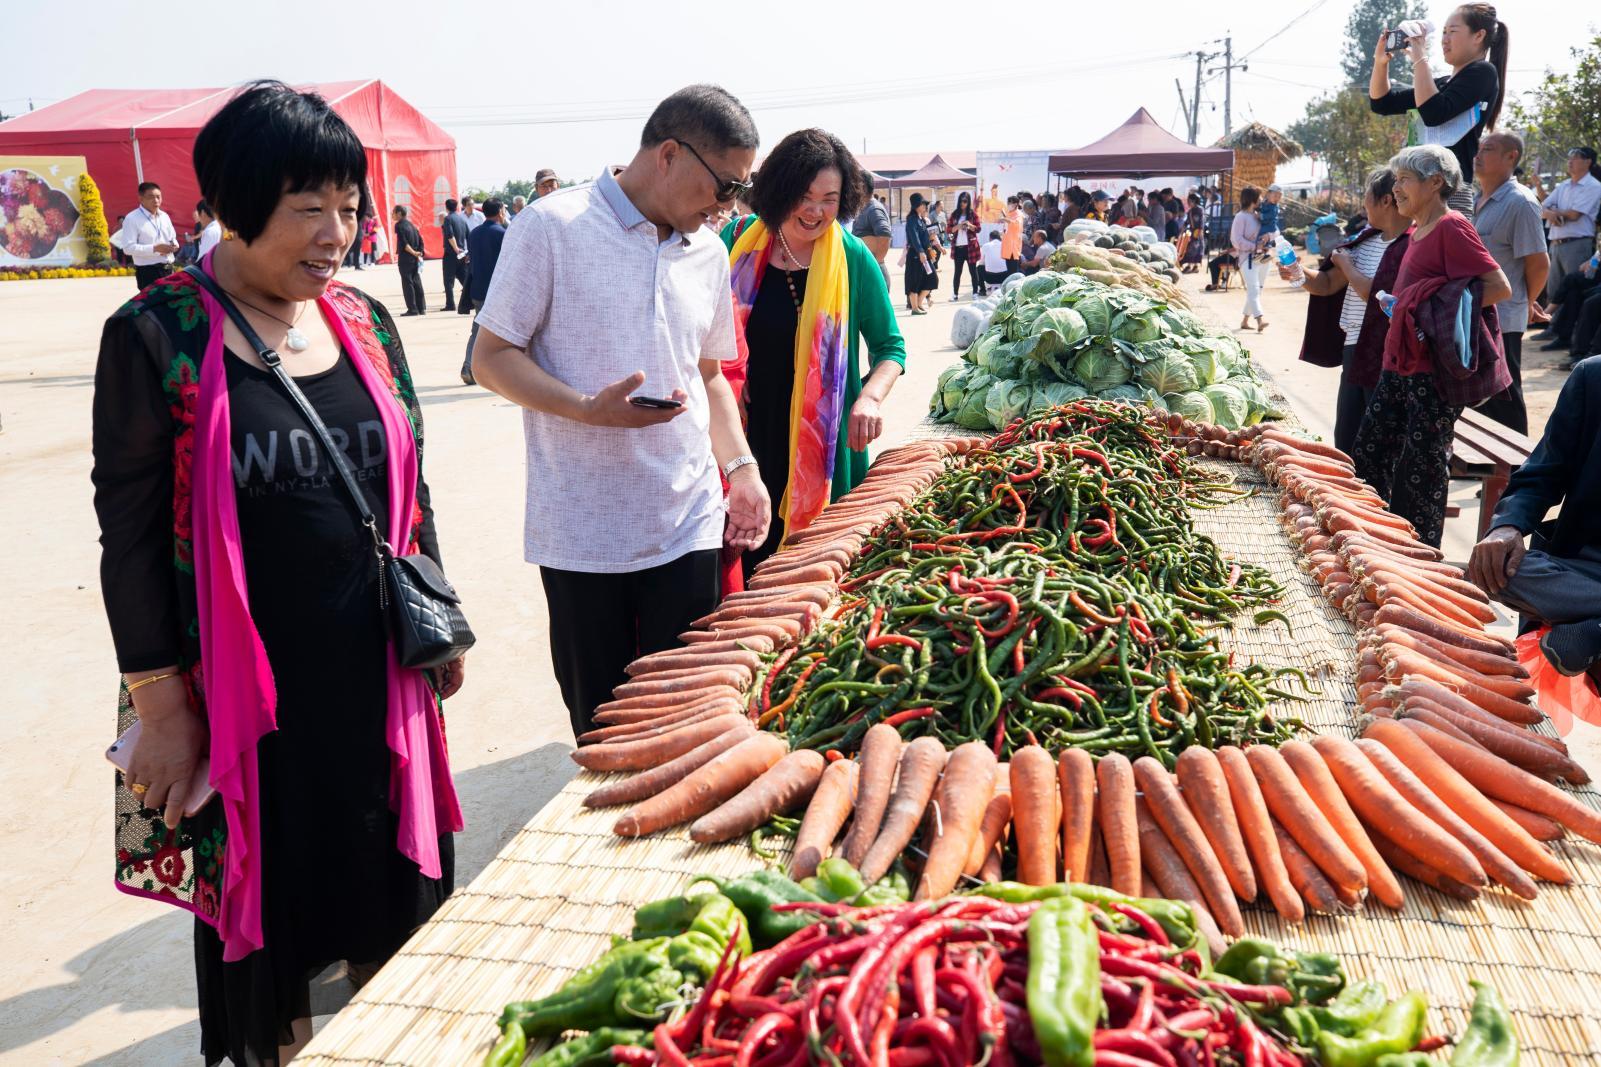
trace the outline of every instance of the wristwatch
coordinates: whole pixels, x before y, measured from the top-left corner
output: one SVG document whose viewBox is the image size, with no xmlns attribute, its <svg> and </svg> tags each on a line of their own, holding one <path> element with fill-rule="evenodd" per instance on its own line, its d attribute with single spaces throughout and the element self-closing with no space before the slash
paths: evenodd
<svg viewBox="0 0 1601 1067">
<path fill-rule="evenodd" d="M 757 464 L 755 457 L 749 454 L 744 454 L 734 458 L 722 467 L 722 473 L 725 479 L 730 479 L 733 473 L 743 467 Z"/>
</svg>

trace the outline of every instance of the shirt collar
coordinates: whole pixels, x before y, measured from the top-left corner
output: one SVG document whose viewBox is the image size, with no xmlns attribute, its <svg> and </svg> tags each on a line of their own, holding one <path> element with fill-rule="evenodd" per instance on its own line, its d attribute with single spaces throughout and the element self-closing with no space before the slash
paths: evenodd
<svg viewBox="0 0 1601 1067">
<path fill-rule="evenodd" d="M 632 229 L 648 221 L 621 188 L 611 170 L 608 168 L 603 170 L 596 183 L 599 192 L 613 211 L 624 229 Z"/>
</svg>

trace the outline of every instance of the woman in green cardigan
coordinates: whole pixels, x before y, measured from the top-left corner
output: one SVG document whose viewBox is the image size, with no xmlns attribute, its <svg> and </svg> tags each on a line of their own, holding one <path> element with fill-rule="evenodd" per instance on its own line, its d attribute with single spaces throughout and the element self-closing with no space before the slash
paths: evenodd
<svg viewBox="0 0 1601 1067">
<path fill-rule="evenodd" d="M 905 367 L 905 347 L 881 271 L 869 250 L 836 221 L 863 208 L 870 188 L 863 170 L 842 142 L 821 129 L 795 131 L 778 144 L 760 167 L 750 198 L 756 214 L 736 219 L 722 230 L 730 250 L 731 276 L 740 359 L 725 370 L 743 405 L 749 442 L 775 507 L 772 529 L 764 546 L 743 556 L 744 573 L 778 549 L 785 535 L 805 528 L 827 504 L 861 482 L 868 468 L 867 446 L 882 433 L 881 405 Z M 866 337 L 870 367 L 863 377 L 858 344 Z"/>
</svg>

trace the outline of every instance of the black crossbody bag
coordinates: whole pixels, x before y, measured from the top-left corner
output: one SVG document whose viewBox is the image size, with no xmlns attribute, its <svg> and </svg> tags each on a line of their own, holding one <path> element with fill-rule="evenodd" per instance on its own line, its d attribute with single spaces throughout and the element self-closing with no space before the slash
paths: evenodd
<svg viewBox="0 0 1601 1067">
<path fill-rule="evenodd" d="M 281 362 L 279 354 L 263 342 L 231 300 L 204 270 L 192 265 L 184 271 L 216 299 L 261 360 L 277 378 L 311 426 L 323 448 L 330 457 L 372 541 L 378 568 L 380 607 L 399 663 L 406 668 L 428 669 L 453 661 L 477 641 L 460 607 L 460 597 L 437 564 L 423 553 L 398 557 L 379 528 L 343 452 L 335 446 L 324 423 Z"/>
</svg>

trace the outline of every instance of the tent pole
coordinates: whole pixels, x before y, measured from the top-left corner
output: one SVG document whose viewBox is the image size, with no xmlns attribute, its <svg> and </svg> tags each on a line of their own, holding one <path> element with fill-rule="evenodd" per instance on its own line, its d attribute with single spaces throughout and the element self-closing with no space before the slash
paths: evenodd
<svg viewBox="0 0 1601 1067">
<path fill-rule="evenodd" d="M 136 128 L 130 128 L 130 138 L 133 152 L 137 182 L 141 184 L 145 181 L 142 165 L 142 160 L 140 147 Z"/>
</svg>

